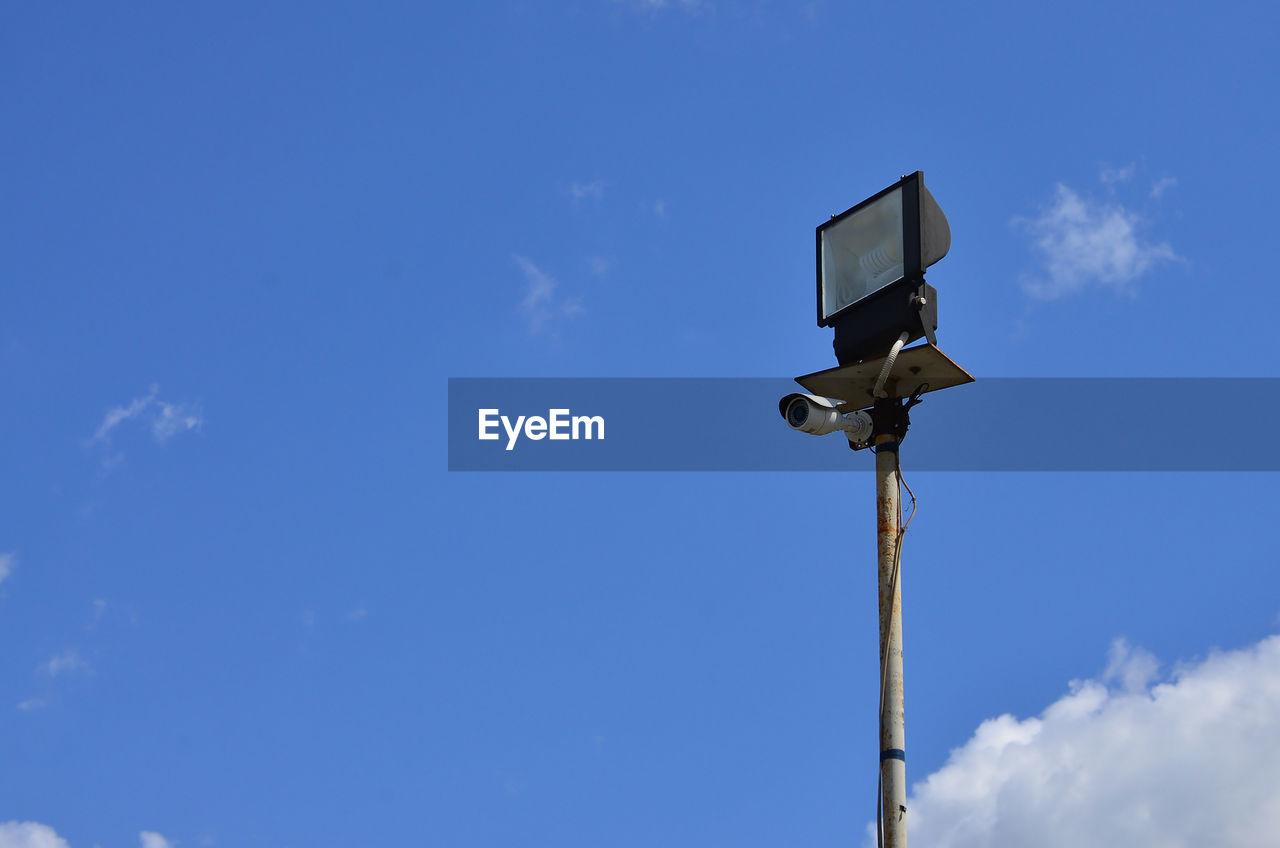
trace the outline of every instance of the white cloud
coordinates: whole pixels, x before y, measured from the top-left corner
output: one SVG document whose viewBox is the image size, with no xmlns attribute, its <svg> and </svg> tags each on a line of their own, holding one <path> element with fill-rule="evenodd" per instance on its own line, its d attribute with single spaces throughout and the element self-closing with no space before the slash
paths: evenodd
<svg viewBox="0 0 1280 848">
<path fill-rule="evenodd" d="M 1165 176 L 1156 181 L 1152 186 L 1148 195 L 1153 199 L 1159 199 L 1167 190 L 1176 186 L 1177 182 L 1176 178 L 1169 176 Z"/>
<path fill-rule="evenodd" d="M 142 831 L 140 834 L 140 840 L 141 848 L 172 848 L 172 843 L 159 833 L 148 831 Z"/>
<path fill-rule="evenodd" d="M 0 823 L 0 848 L 70 848 L 69 844 L 48 826 L 34 822 L 9 821 Z M 152 831 L 141 831 L 140 836 L 140 848 L 173 848 L 173 843 L 160 834 Z"/>
<path fill-rule="evenodd" d="M 527 283 L 526 295 L 521 305 L 522 310 L 529 314 L 536 315 L 544 312 L 552 300 L 557 284 L 555 280 L 536 266 L 531 260 L 521 256 L 515 256 L 516 261 L 525 275 Z M 536 319 L 531 317 L 531 323 L 539 323 L 546 318 Z"/>
<path fill-rule="evenodd" d="M 362 607 L 358 607 L 348 612 L 346 618 L 352 622 L 358 622 L 366 618 L 368 613 L 366 608 Z"/>
<path fill-rule="evenodd" d="M 17 704 L 17 709 L 28 712 L 43 708 L 47 703 L 45 699 L 37 697 L 33 697 L 22 701 Z M 0 846 L 2 846 L 3 842 L 0 842 Z"/>
<path fill-rule="evenodd" d="M 78 653 L 75 649 L 68 649 L 56 655 L 40 665 L 39 670 L 50 677 L 57 677 L 63 674 L 80 671 L 89 671 L 89 665 Z"/>
<path fill-rule="evenodd" d="M 138 616 L 136 611 L 131 605 L 100 598 L 92 600 L 92 611 L 89 619 L 85 626 L 85 630 L 94 632 L 101 624 L 108 623 L 136 625 L 138 621 Z"/>
<path fill-rule="evenodd" d="M 1110 184 L 1129 181 L 1134 175 L 1136 168 L 1135 164 L 1131 164 L 1118 168 L 1113 168 L 1105 166 L 1100 170 L 1100 179 L 1105 184 Z"/>
<path fill-rule="evenodd" d="M 1123 845 L 1135 848 L 1210 846 L 1225 848 L 1261 848 L 1275 845 L 1280 831 L 1280 693 L 1280 636 L 1273 636 L 1242 650 L 1215 653 L 1202 661 L 1180 665 L 1165 682 L 1152 683 L 1158 665 L 1152 656 L 1117 641 L 1102 679 L 1072 682 L 1069 692 L 1036 717 L 1019 720 L 1007 714 L 982 723 L 968 742 L 952 752 L 946 765 L 914 786 L 908 804 L 911 842 L 941 848 L 975 848 L 998 845 L 1062 848 L 1090 845 Z"/>
<path fill-rule="evenodd" d="M 108 605 L 106 599 L 94 599 L 92 603 L 93 611 L 91 619 L 88 625 L 86 625 L 86 629 L 92 630 L 101 622 L 107 611 Z"/>
<path fill-rule="evenodd" d="M 121 425 L 136 420 L 144 423 L 150 430 L 155 441 L 162 443 L 180 433 L 199 429 L 203 422 L 202 414 L 196 406 L 188 403 L 170 403 L 158 399 L 158 386 L 152 385 L 148 394 L 133 400 L 127 405 L 112 408 L 107 412 L 88 444 L 109 443 L 113 432 Z"/>
<path fill-rule="evenodd" d="M 1125 693 L 1137 693 L 1144 692 L 1155 678 L 1159 668 L 1159 663 L 1153 655 L 1143 649 L 1131 647 L 1124 638 L 1114 640 L 1108 655 L 1108 664 L 1102 676 L 1104 682 L 1118 682 Z"/>
<path fill-rule="evenodd" d="M 91 440 L 91 443 L 108 441 L 111 433 L 116 427 L 125 422 L 135 419 L 145 411 L 155 400 L 159 388 L 153 384 L 149 393 L 142 397 L 136 398 L 127 405 L 113 408 L 108 411 Z"/>
<path fill-rule="evenodd" d="M 3 583 L 13 572 L 17 564 L 16 554 L 11 552 L 0 554 L 0 583 Z"/>
<path fill-rule="evenodd" d="M 1037 218 L 1014 220 L 1031 238 L 1033 247 L 1043 263 L 1042 273 L 1022 276 L 1020 283 L 1030 296 L 1040 299 L 1055 299 L 1094 286 L 1112 289 L 1120 293 L 1133 294 L 1135 281 L 1158 263 L 1179 259 L 1167 243 L 1148 243 L 1139 238 L 1140 217 L 1119 204 L 1104 204 L 1082 197 L 1065 185 L 1058 184 L 1054 203 Z"/>
<path fill-rule="evenodd" d="M 589 183 L 582 183 L 574 182 L 569 188 L 569 192 L 574 201 L 579 201 L 586 199 L 599 199 L 603 197 L 605 187 L 605 183 L 600 180 L 596 180 Z"/>
<path fill-rule="evenodd" d="M 152 421 L 152 433 L 157 442 L 162 443 L 178 433 L 194 430 L 198 430 L 202 423 L 202 418 L 199 411 L 186 404 L 171 404 L 164 402 L 158 402 L 159 409 Z"/>
<path fill-rule="evenodd" d="M 678 8 L 691 11 L 701 8 L 704 4 L 701 0 L 630 0 L 630 5 L 640 10 L 655 12 L 668 8 Z"/>
<path fill-rule="evenodd" d="M 557 319 L 575 317 L 586 313 L 580 298 L 557 298 L 556 293 L 558 284 L 555 279 L 541 269 L 530 260 L 522 256 L 514 256 L 525 276 L 527 285 L 525 296 L 520 306 L 520 310 L 524 315 L 530 333 L 536 335 L 548 329 Z"/>
<path fill-rule="evenodd" d="M 53 829 L 45 825 L 34 822 L 9 821 L 0 824 L 0 848 L 69 848 L 68 843 L 56 834 Z"/>
</svg>

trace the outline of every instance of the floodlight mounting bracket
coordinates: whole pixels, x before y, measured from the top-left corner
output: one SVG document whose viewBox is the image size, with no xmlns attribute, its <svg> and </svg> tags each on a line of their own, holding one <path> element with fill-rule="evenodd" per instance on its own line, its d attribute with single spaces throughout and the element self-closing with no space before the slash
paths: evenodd
<svg viewBox="0 0 1280 848">
<path fill-rule="evenodd" d="M 926 393 L 973 382 L 973 376 L 933 345 L 924 344 L 901 350 L 883 386 L 889 397 L 908 397 L 923 385 Z M 886 356 L 800 376 L 795 379 L 806 391 L 819 396 L 842 400 L 837 409 L 842 413 L 871 408 L 877 399 L 874 393 L 875 385 L 883 368 Z"/>
<path fill-rule="evenodd" d="M 908 332 L 908 343 L 924 338 L 936 347 L 936 329 L 938 325 L 937 290 L 926 281 L 922 274 L 895 282 L 836 314 L 827 324 L 835 329 L 833 345 L 837 360 L 842 365 L 848 365 L 881 355 L 902 332 Z"/>
<path fill-rule="evenodd" d="M 925 338 L 929 344 L 936 347 L 937 342 L 935 329 L 937 325 L 937 290 L 926 284 L 922 277 L 919 286 L 911 295 L 910 302 L 916 309 Z"/>
</svg>

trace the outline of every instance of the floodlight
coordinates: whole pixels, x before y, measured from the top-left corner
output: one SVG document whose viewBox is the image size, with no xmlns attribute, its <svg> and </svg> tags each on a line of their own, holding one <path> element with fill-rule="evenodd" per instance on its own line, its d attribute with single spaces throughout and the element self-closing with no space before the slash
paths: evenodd
<svg viewBox="0 0 1280 848">
<path fill-rule="evenodd" d="M 927 335 L 932 343 L 936 323 L 936 291 L 924 282 L 924 270 L 945 256 L 950 246 L 950 229 L 944 214 L 924 184 L 923 173 L 918 171 L 817 227 L 817 325 L 836 328 L 835 349 L 841 366 L 884 354 L 902 332 L 908 333 L 908 342 Z"/>
</svg>

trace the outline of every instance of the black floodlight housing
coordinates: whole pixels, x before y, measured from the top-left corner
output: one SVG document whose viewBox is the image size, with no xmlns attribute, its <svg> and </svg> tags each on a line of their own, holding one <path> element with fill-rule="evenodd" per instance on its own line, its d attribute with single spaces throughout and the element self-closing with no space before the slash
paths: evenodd
<svg viewBox="0 0 1280 848">
<path fill-rule="evenodd" d="M 924 184 L 923 172 L 918 171 L 817 227 L 817 325 L 835 327 L 834 347 L 839 365 L 847 365 L 872 357 L 884 356 L 903 332 L 908 332 L 908 343 L 925 336 L 932 344 L 937 326 L 937 292 L 923 280 L 925 269 L 945 256 L 950 248 L 950 229 L 944 214 Z"/>
</svg>

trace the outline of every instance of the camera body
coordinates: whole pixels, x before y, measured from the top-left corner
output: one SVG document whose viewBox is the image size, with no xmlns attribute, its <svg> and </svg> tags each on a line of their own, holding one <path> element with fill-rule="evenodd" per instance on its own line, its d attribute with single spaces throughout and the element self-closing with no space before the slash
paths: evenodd
<svg viewBox="0 0 1280 848">
<path fill-rule="evenodd" d="M 842 414 L 839 408 L 844 402 L 837 399 L 826 398 L 810 394 L 793 393 L 785 396 L 779 402 L 780 414 L 792 429 L 814 435 L 824 435 L 842 430 L 852 443 L 865 443 L 871 438 L 873 426 L 871 415 L 861 410 Z"/>
</svg>

